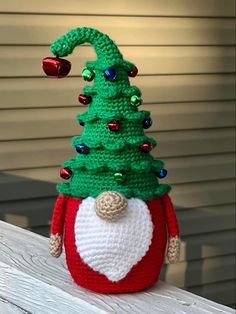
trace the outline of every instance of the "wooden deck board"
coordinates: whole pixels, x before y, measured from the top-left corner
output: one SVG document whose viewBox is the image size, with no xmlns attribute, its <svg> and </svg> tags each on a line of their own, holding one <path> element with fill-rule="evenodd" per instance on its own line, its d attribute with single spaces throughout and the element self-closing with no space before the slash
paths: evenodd
<svg viewBox="0 0 236 314">
<path fill-rule="evenodd" d="M 51 257 L 48 252 L 48 239 L 0 221 L 0 313 L 2 308 L 7 309 L 10 314 L 10 307 L 17 306 L 18 308 L 16 313 L 81 313 L 106 313 L 129 314 L 133 313 L 137 314 L 154 313 L 189 313 L 193 314 L 210 313 L 235 313 L 232 309 L 205 299 L 161 282 L 152 288 L 144 292 L 132 294 L 114 295 L 105 295 L 93 293 L 79 287 L 74 284 L 66 268 L 64 255 L 58 260 Z"/>
</svg>

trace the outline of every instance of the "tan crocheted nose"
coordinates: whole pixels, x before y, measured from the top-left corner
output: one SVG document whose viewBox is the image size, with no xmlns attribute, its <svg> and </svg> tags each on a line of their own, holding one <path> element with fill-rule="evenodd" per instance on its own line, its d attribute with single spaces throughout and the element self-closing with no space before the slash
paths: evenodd
<svg viewBox="0 0 236 314">
<path fill-rule="evenodd" d="M 95 202 L 95 206 L 96 214 L 101 218 L 110 221 L 115 221 L 124 215 L 125 211 L 127 208 L 128 203 L 126 198 L 121 194 L 117 192 L 111 191 L 101 193 L 96 199 Z"/>
</svg>

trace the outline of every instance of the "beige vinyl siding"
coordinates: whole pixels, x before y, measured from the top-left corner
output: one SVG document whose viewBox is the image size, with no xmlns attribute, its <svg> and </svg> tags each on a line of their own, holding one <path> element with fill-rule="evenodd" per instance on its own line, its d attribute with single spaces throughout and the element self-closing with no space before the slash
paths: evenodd
<svg viewBox="0 0 236 314">
<path fill-rule="evenodd" d="M 233 17 L 235 10 L 235 4 L 233 0 L 224 0 L 226 1 L 216 0 L 198 0 L 197 6 L 194 0 L 171 0 L 171 2 L 167 2 L 166 0 L 148 0 L 136 2 L 135 4 L 130 0 L 119 0 L 119 2 L 110 2 L 106 0 L 91 0 L 89 4 L 85 1 L 80 1 L 78 5 L 78 0 L 70 0 L 66 2 L 66 6 L 64 0 L 57 0 L 56 6 L 54 2 L 49 2 L 46 0 L 42 0 L 39 2 L 35 1 L 21 0 L 21 4 L 17 6 L 16 0 L 9 0 L 6 2 L 1 3 L 1 11 L 5 13 L 9 12 L 12 13 L 29 13 L 75 15 L 112 15 L 133 16 L 131 15 L 140 16 L 163 16 L 167 17 L 172 16 L 181 16 L 179 17 L 187 16 L 202 17 L 206 16 L 215 17 Z"/>
<path fill-rule="evenodd" d="M 121 51 L 125 54 L 126 60 L 132 58 L 133 63 L 141 65 L 143 67 L 139 70 L 142 75 L 152 75 L 182 74 L 227 73 L 231 72 L 234 66 L 235 51 L 235 47 L 224 47 L 206 46 L 196 47 L 188 46 L 184 47 L 178 46 L 174 47 L 162 46 L 148 46 L 128 47 L 120 47 Z M 0 46 L 0 70 L 1 76 L 8 77 L 40 77 L 44 74 L 39 72 L 40 60 L 41 56 L 48 55 L 48 46 L 30 46 L 26 49 L 22 46 L 16 46 L 10 51 L 8 46 Z M 81 75 L 81 69 L 87 60 L 95 58 L 95 52 L 88 46 L 80 46 L 79 51 L 79 59 L 77 54 L 73 54 L 69 57 L 73 65 L 71 71 L 71 75 Z"/>
<path fill-rule="evenodd" d="M 49 1 L 8 0 L 0 2 L 0 171 L 0 218 L 42 234 L 48 233 L 54 203 L 56 196 L 55 183 L 61 181 L 58 175 L 60 164 L 75 154 L 70 145 L 71 137 L 83 131 L 75 120 L 76 115 L 87 110 L 76 101 L 85 83 L 80 75 L 86 61 L 97 57 L 89 44 L 78 48 L 68 58 L 72 63 L 71 76 L 61 80 L 47 79 L 41 70 L 41 58 L 50 55 L 49 44 L 72 28 L 83 26 L 98 28 L 115 40 L 126 59 L 136 64 L 139 69 L 139 77 L 132 79 L 132 84 L 141 88 L 144 101 L 143 109 L 151 111 L 154 123 L 148 134 L 158 140 L 158 146 L 153 152 L 154 157 L 164 160 L 169 173 L 166 181 L 174 187 L 171 193 L 181 225 L 183 237 L 181 260 L 178 265 L 165 265 L 162 278 L 171 283 L 203 296 L 228 305 L 234 305 L 235 253 L 234 213 L 235 209 L 234 153 L 235 147 L 235 73 L 235 23 L 234 12 L 235 0 L 171 0 L 142 0 L 138 1 L 122 0 L 118 2 L 103 0 L 89 1 L 57 0 L 56 5 Z"/>
</svg>

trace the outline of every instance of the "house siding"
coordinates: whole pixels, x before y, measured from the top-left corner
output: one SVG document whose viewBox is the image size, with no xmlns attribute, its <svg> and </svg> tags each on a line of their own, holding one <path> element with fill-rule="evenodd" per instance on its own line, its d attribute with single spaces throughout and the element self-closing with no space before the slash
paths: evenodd
<svg viewBox="0 0 236 314">
<path fill-rule="evenodd" d="M 235 118 L 235 31 L 234 0 L 196 0 L 149 0 L 136 2 L 129 0 L 110 2 L 105 0 L 93 1 L 57 0 L 56 4 L 46 1 L 9 0 L 0 2 L 0 210 L 0 219 L 43 234 L 48 234 L 53 205 L 57 194 L 54 184 L 60 180 L 58 174 L 61 163 L 75 155 L 70 143 L 71 137 L 82 132 L 75 120 L 76 115 L 86 110 L 77 101 L 77 97 L 85 84 L 81 77 L 81 72 L 86 61 L 96 58 L 93 49 L 87 45 L 80 47 L 68 58 L 72 63 L 71 75 L 67 79 L 57 81 L 46 78 L 41 69 L 41 59 L 50 54 L 48 45 L 72 28 L 85 26 L 96 28 L 108 34 L 118 45 L 125 58 L 136 64 L 140 75 L 131 82 L 141 88 L 144 101 L 143 109 L 151 111 L 154 122 L 148 134 L 158 140 L 158 146 L 153 152 L 153 156 L 164 161 L 170 174 L 166 180 L 173 188 L 171 193 L 181 225 L 182 233 L 182 252 L 180 264 L 164 266 L 162 276 L 163 280 L 226 305 L 234 306 L 235 254 L 234 212 L 235 208 L 234 176 L 235 158 Z"/>
</svg>

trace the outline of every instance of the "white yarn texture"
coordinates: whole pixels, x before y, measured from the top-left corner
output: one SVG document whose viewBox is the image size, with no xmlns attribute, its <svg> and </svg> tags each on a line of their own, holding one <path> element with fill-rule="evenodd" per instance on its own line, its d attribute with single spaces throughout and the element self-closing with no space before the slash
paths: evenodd
<svg viewBox="0 0 236 314">
<path fill-rule="evenodd" d="M 115 222 L 110 222 L 102 219 L 96 215 L 95 208 L 95 198 L 89 197 L 82 201 L 77 214 L 75 224 L 75 241 L 77 249 L 82 259 L 90 268 L 104 275 L 111 281 L 115 282 L 124 278 L 135 264 L 137 264 L 146 254 L 152 241 L 153 229 L 153 225 L 150 213 L 146 203 L 141 200 L 136 198 L 132 198 L 128 200 L 128 207 L 125 215 Z"/>
</svg>

